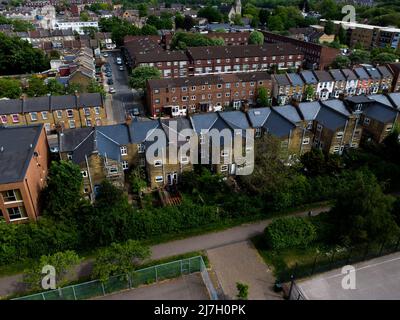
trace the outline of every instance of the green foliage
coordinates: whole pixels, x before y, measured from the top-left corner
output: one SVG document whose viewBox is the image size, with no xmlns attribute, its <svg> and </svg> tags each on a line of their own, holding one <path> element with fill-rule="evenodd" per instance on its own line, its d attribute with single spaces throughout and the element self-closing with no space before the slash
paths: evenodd
<svg viewBox="0 0 400 320">
<path fill-rule="evenodd" d="M 36 76 L 31 76 L 29 80 L 28 81 L 28 87 L 25 91 L 29 97 L 41 96 L 46 95 L 48 91 L 47 87 L 44 82 L 43 79 Z"/>
<path fill-rule="evenodd" d="M 141 30 L 141 34 L 144 35 L 158 35 L 158 31 L 156 27 L 152 25 L 147 24 L 143 26 Z"/>
<path fill-rule="evenodd" d="M 134 69 L 133 68 L 132 74 L 130 80 L 130 86 L 136 89 L 141 89 L 145 90 L 146 86 L 146 81 L 152 79 L 158 79 L 162 76 L 160 70 L 155 67 L 145 66 L 140 66 Z"/>
<path fill-rule="evenodd" d="M 305 173 L 309 176 L 315 176 L 331 174 L 337 174 L 342 170 L 343 166 L 342 159 L 339 155 L 333 154 L 324 154 L 321 150 L 317 149 L 313 149 L 306 153 L 301 156 L 301 163 L 303 164 Z"/>
<path fill-rule="evenodd" d="M 207 6 L 207 7 L 202 8 L 198 11 L 197 16 L 202 18 L 206 18 L 207 19 L 209 23 L 216 22 L 222 22 L 223 18 L 220 12 L 215 8 L 211 6 Z"/>
<path fill-rule="evenodd" d="M 81 259 L 79 257 L 74 251 L 70 250 L 63 252 L 58 252 L 51 255 L 45 255 L 41 256 L 40 261 L 24 272 L 24 276 L 23 281 L 31 290 L 38 290 L 42 289 L 41 284 L 42 279 L 44 275 L 42 272 L 42 268 L 47 265 L 54 266 L 56 273 L 56 286 L 61 287 L 65 285 L 68 281 L 67 276 L 73 267 L 79 263 Z"/>
<path fill-rule="evenodd" d="M 361 50 L 354 50 L 349 57 L 352 63 L 355 64 L 363 64 L 370 63 L 371 59 L 371 56 L 369 51 Z"/>
<path fill-rule="evenodd" d="M 173 28 L 173 24 L 172 20 L 170 16 L 165 16 L 161 15 L 161 17 L 158 17 L 154 15 L 150 15 L 147 19 L 145 24 L 152 25 L 158 30 L 163 30 L 161 29 L 170 30 Z"/>
<path fill-rule="evenodd" d="M 259 87 L 258 89 L 257 96 L 257 100 L 258 104 L 262 107 L 266 107 L 270 106 L 270 95 L 267 89 L 263 87 Z"/>
<path fill-rule="evenodd" d="M 330 35 L 336 34 L 335 33 L 335 24 L 330 20 L 329 19 L 326 23 L 324 30 L 325 34 Z"/>
<path fill-rule="evenodd" d="M 270 225 L 266 227 L 265 232 L 266 240 L 269 246 L 275 250 L 279 249 L 294 248 L 305 248 L 317 238 L 317 235 L 315 227 L 310 221 L 300 217 L 284 217 L 282 218 L 274 219 Z"/>
<path fill-rule="evenodd" d="M 281 31 L 285 29 L 284 23 L 281 17 L 279 16 L 271 16 L 268 20 L 268 29 L 272 31 Z"/>
<path fill-rule="evenodd" d="M 132 170 L 129 179 L 133 193 L 138 194 L 140 195 L 143 190 L 147 187 L 147 183 L 145 179 L 144 173 L 139 167 Z"/>
<path fill-rule="evenodd" d="M 335 204 L 329 215 L 331 223 L 335 226 L 335 234 L 336 240 L 343 244 L 347 245 L 361 243 L 368 241 L 382 241 L 398 235 L 399 231 L 399 227 L 397 226 L 391 213 L 393 207 L 394 199 L 390 196 L 383 194 L 382 190 L 375 177 L 370 173 L 361 171 L 356 173 L 354 180 L 348 181 L 343 191 L 337 196 Z"/>
<path fill-rule="evenodd" d="M 3 97 L 12 99 L 16 99 L 20 97 L 22 93 L 21 83 L 18 80 L 10 78 L 0 78 L 0 98 L 4 98 Z"/>
<path fill-rule="evenodd" d="M 313 86 L 311 85 L 307 85 L 305 89 L 305 96 L 307 100 L 312 100 L 314 98 L 315 94 L 315 90 Z"/>
<path fill-rule="evenodd" d="M 222 38 L 209 38 L 201 34 L 197 33 L 178 32 L 174 34 L 171 43 L 171 47 L 174 49 L 184 50 L 188 47 L 209 46 L 216 46 L 226 44 Z"/>
<path fill-rule="evenodd" d="M 377 64 L 383 64 L 396 62 L 399 58 L 399 56 L 395 54 L 382 52 L 383 53 L 380 53 L 374 57 L 372 59 L 373 62 Z"/>
<path fill-rule="evenodd" d="M 235 14 L 232 20 L 233 24 L 236 25 L 243 26 L 244 24 L 242 20 L 242 16 L 239 14 Z"/>
<path fill-rule="evenodd" d="M 98 279 L 105 282 L 113 275 L 123 275 L 131 273 L 136 269 L 140 261 L 150 257 L 150 251 L 149 247 L 141 245 L 138 241 L 128 240 L 127 242 L 119 244 L 117 243 L 112 243 L 111 246 L 100 250 L 94 263 L 92 275 L 93 279 Z"/>
<path fill-rule="evenodd" d="M 54 217 L 61 220 L 69 218 L 79 209 L 81 197 L 82 197 L 83 179 L 79 167 L 70 161 L 61 161 L 59 162 L 53 161 L 50 166 L 48 183 L 42 194 L 42 199 L 44 215 Z"/>
<path fill-rule="evenodd" d="M 351 66 L 351 59 L 346 56 L 344 56 L 340 55 L 336 57 L 332 64 L 333 69 L 334 68 L 341 69 L 347 68 Z"/>
<path fill-rule="evenodd" d="M 246 284 L 242 284 L 244 283 L 237 282 L 236 285 L 236 287 L 238 291 L 237 298 L 240 300 L 247 300 L 248 298 L 248 292 L 249 286 Z"/>
<path fill-rule="evenodd" d="M 32 30 L 34 30 L 34 26 L 30 22 L 22 20 L 16 19 L 15 20 L 7 18 L 3 16 L 0 16 L 0 25 L 4 24 L 5 25 L 12 25 L 14 29 L 15 32 L 26 32 Z"/>
<path fill-rule="evenodd" d="M 40 72 L 46 70 L 50 67 L 48 58 L 47 57 L 42 50 L 34 49 L 31 44 L 16 37 L 9 37 L 0 32 L 0 75 L 21 74 Z"/>
<path fill-rule="evenodd" d="M 264 36 L 261 32 L 257 31 L 252 31 L 249 37 L 248 43 L 251 44 L 263 45 L 264 41 Z"/>
</svg>

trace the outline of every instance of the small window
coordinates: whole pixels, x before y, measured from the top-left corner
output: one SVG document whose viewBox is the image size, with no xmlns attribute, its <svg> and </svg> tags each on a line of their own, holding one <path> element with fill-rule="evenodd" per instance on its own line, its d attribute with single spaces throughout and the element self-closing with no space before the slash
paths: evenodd
<svg viewBox="0 0 400 320">
<path fill-rule="evenodd" d="M 0 117 L 1 121 L 3 124 L 6 123 L 7 123 L 7 116 L 5 115 L 1 115 Z"/>
<path fill-rule="evenodd" d="M 189 162 L 189 158 L 185 156 L 186 157 L 181 157 L 181 163 L 184 164 L 188 164 Z"/>
<path fill-rule="evenodd" d="M 15 207 L 9 208 L 7 209 L 9 217 L 9 218 L 12 222 L 12 220 L 20 219 L 28 217 L 27 216 L 24 206 L 18 206 L 20 207 Z"/>
<path fill-rule="evenodd" d="M 88 177 L 88 172 L 85 170 L 81 171 L 82 178 L 83 177 L 85 178 Z"/>
<path fill-rule="evenodd" d="M 37 112 L 34 112 L 30 113 L 31 120 L 33 121 L 37 121 L 38 120 L 38 116 Z"/>
<path fill-rule="evenodd" d="M 128 170 L 129 167 L 128 162 L 129 161 L 124 161 L 123 160 L 122 165 L 123 170 Z"/>
<path fill-rule="evenodd" d="M 344 133 L 342 132 L 337 132 L 336 136 L 339 140 L 340 139 L 342 138 Z"/>
<path fill-rule="evenodd" d="M 84 115 L 86 116 L 90 116 L 90 108 L 84 108 Z"/>
<path fill-rule="evenodd" d="M 19 115 L 18 114 L 14 114 L 13 113 L 12 118 L 13 123 L 18 123 L 19 121 Z"/>
<path fill-rule="evenodd" d="M 154 162 L 154 166 L 157 167 L 163 166 L 162 165 L 162 160 L 155 160 Z"/>
<path fill-rule="evenodd" d="M 393 127 L 394 126 L 389 125 L 391 126 L 387 126 L 386 128 L 386 132 L 391 132 Z"/>
<path fill-rule="evenodd" d="M 369 118 L 365 118 L 364 121 L 364 125 L 367 125 L 367 127 L 370 123 L 370 119 Z"/>
<path fill-rule="evenodd" d="M 66 109 L 67 116 L 68 118 L 72 118 L 73 116 L 73 110 L 72 109 L 68 109 L 67 111 Z"/>
<path fill-rule="evenodd" d="M 57 110 L 56 112 L 57 118 L 62 118 L 62 110 Z"/>
<path fill-rule="evenodd" d="M 75 128 L 76 127 L 75 122 L 75 120 L 70 120 L 69 123 L 69 127 L 71 128 Z"/>
<path fill-rule="evenodd" d="M 305 145 L 308 145 L 310 142 L 310 138 L 308 137 L 306 138 L 304 138 L 302 143 Z"/>
<path fill-rule="evenodd" d="M 138 153 L 144 153 L 145 151 L 145 146 L 142 144 L 138 144 Z"/>
<path fill-rule="evenodd" d="M 259 128 L 259 127 L 255 129 L 255 137 L 259 138 L 260 136 L 261 138 L 262 132 L 262 128 Z"/>
<path fill-rule="evenodd" d="M 43 120 L 47 120 L 48 118 L 48 112 L 46 111 L 42 112 L 41 111 L 42 118 Z"/>
<path fill-rule="evenodd" d="M 160 183 L 164 182 L 163 181 L 163 176 L 156 176 L 155 178 L 155 182 Z"/>
<path fill-rule="evenodd" d="M 100 113 L 100 107 L 95 107 L 94 110 L 96 115 L 99 115 Z"/>
<path fill-rule="evenodd" d="M 222 165 L 221 168 L 222 169 L 219 171 L 224 172 L 228 171 L 228 165 Z"/>
<path fill-rule="evenodd" d="M 127 147 L 125 146 L 121 146 L 120 149 L 121 155 L 127 155 L 128 154 L 127 151 Z"/>
<path fill-rule="evenodd" d="M 72 156 L 73 157 L 72 153 L 68 153 L 67 156 L 67 158 L 68 160 L 72 160 Z"/>
</svg>

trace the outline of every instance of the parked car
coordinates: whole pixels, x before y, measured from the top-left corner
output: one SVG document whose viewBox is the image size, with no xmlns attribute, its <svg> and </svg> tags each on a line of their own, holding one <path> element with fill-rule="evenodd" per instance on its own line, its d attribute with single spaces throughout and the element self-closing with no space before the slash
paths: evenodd
<svg viewBox="0 0 400 320">
<path fill-rule="evenodd" d="M 111 94 L 113 94 L 117 91 L 112 87 L 110 87 L 109 92 Z"/>
<path fill-rule="evenodd" d="M 108 77 L 112 77 L 112 73 L 111 72 L 107 72 L 106 75 Z"/>
<path fill-rule="evenodd" d="M 116 63 L 119 65 L 123 64 L 122 63 L 122 59 L 119 57 L 116 58 Z"/>
<path fill-rule="evenodd" d="M 113 85 L 113 81 L 110 77 L 107 81 L 108 86 L 109 85 Z"/>
<path fill-rule="evenodd" d="M 121 71 L 125 70 L 124 69 L 123 66 L 120 66 L 119 69 Z"/>
<path fill-rule="evenodd" d="M 140 115 L 140 112 L 138 107 L 136 107 L 132 109 L 132 112 L 134 116 L 136 116 Z"/>
<path fill-rule="evenodd" d="M 108 53 L 104 52 L 103 55 L 104 57 L 108 57 Z"/>
</svg>

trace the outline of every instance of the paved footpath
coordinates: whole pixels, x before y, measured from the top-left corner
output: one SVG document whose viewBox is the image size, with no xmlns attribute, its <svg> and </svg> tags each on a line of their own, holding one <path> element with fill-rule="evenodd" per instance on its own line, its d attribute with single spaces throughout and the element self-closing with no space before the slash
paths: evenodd
<svg viewBox="0 0 400 320">
<path fill-rule="evenodd" d="M 263 232 L 266 226 L 271 223 L 272 219 L 268 219 L 257 222 L 245 224 L 221 231 L 215 232 L 160 244 L 151 247 L 152 254 L 151 259 L 156 260 L 187 253 L 195 251 L 209 250 L 245 241 Z M 0 297 L 19 292 L 24 289 L 21 285 L 22 275 L 18 275 L 8 276 L 0 278 Z M 76 273 L 78 277 L 81 277 L 90 275 L 93 261 L 87 260 L 77 267 Z M 313 213 L 316 214 L 329 210 L 329 207 L 312 208 Z M 306 216 L 309 210 L 292 213 L 291 216 Z"/>
</svg>

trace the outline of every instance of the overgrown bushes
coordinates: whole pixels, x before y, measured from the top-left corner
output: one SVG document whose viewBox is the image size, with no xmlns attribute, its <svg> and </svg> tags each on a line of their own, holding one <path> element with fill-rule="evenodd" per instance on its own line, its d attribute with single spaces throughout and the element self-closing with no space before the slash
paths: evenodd
<svg viewBox="0 0 400 320">
<path fill-rule="evenodd" d="M 298 248 L 305 247 L 317 238 L 316 230 L 313 224 L 307 220 L 300 217 L 282 217 L 274 220 L 265 230 L 265 235 L 268 243 L 271 248 L 275 249 Z"/>
</svg>

